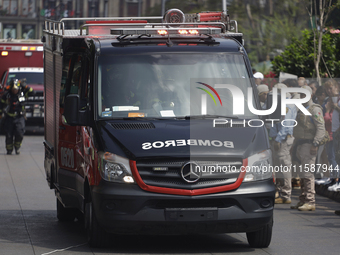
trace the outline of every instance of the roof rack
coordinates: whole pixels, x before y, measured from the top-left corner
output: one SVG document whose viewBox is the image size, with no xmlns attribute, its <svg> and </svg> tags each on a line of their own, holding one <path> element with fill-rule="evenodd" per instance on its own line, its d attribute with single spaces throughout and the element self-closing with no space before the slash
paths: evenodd
<svg viewBox="0 0 340 255">
<path fill-rule="evenodd" d="M 160 30 L 168 31 L 166 34 L 172 34 L 176 33 L 182 34 L 177 30 L 188 30 L 183 32 L 190 34 L 190 30 L 196 29 L 195 34 L 208 34 L 225 33 L 231 30 L 235 30 L 234 32 L 238 33 L 238 28 L 236 20 L 230 20 L 228 15 L 223 12 L 205 12 L 193 14 L 183 14 L 183 12 L 177 9 L 171 9 L 166 12 L 163 17 L 159 16 L 145 17 L 104 17 L 82 18 L 64 18 L 59 21 L 45 20 L 45 32 L 63 36 L 67 30 L 66 35 L 75 36 L 106 35 L 106 36 L 115 35 L 151 34 L 156 34 L 155 31 Z M 79 29 L 75 30 L 69 30 L 65 29 L 65 21 L 85 21 L 85 24 L 81 25 Z M 160 23 L 148 23 L 148 20 L 160 20 Z M 234 23 L 234 27 L 230 25 Z"/>
</svg>

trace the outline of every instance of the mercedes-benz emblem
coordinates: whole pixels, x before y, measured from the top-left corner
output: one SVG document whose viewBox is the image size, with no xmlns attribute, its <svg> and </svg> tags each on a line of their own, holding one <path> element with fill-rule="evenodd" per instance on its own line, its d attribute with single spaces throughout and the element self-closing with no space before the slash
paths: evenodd
<svg viewBox="0 0 340 255">
<path fill-rule="evenodd" d="M 183 179 L 184 180 L 189 183 L 193 183 L 198 181 L 201 177 L 202 173 L 201 173 L 199 165 L 193 162 L 188 162 L 184 164 L 181 169 L 181 175 Z"/>
</svg>

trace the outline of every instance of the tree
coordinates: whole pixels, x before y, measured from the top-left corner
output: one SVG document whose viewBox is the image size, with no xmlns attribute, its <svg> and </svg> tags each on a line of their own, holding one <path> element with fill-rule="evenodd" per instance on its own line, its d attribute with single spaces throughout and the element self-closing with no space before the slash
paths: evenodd
<svg viewBox="0 0 340 255">
<path fill-rule="evenodd" d="M 282 54 L 274 58 L 272 62 L 273 66 L 273 71 L 277 74 L 280 72 L 285 72 L 294 74 L 300 77 L 316 77 L 315 58 L 315 54 L 317 54 L 314 47 L 314 33 L 310 30 L 303 30 L 301 39 L 293 38 L 291 43 L 286 48 Z M 340 77 L 340 33 L 332 33 L 327 31 L 327 32 L 323 34 L 321 51 L 323 55 L 323 61 L 320 62 L 319 71 L 322 76 L 326 77 L 326 72 L 331 77 Z"/>
<path fill-rule="evenodd" d="M 308 12 L 310 17 L 310 21 L 313 33 L 313 45 L 314 50 L 313 59 L 315 67 L 316 76 L 319 83 L 321 83 L 320 68 L 320 62 L 323 57 L 322 52 L 322 46 L 323 36 L 325 25 L 330 14 L 334 9 L 337 5 L 333 5 L 333 0 L 309 0 L 309 8 Z M 312 19 L 314 15 L 316 18 Z M 327 64 L 325 67 L 327 68 Z"/>
<path fill-rule="evenodd" d="M 245 47 L 252 63 L 258 63 L 272 58 L 272 56 L 277 55 L 277 51 L 283 50 L 290 42 L 292 37 L 301 38 L 301 31 L 309 26 L 307 9 L 304 1 L 310 1 L 308 0 L 228 0 L 228 13 L 231 20 L 237 20 L 240 32 L 244 34 Z M 178 0 L 168 0 L 166 3 L 166 9 L 175 8 L 179 8 L 185 13 L 192 13 L 204 11 L 222 11 L 222 0 L 190 0 L 186 1 Z M 161 15 L 160 5 L 150 10 L 146 15 Z"/>
<path fill-rule="evenodd" d="M 234 0 L 231 5 L 229 11 L 229 15 L 237 15 L 237 18 L 240 25 L 239 30 L 244 33 L 245 46 L 253 63 L 269 60 L 270 55 L 274 55 L 277 50 L 282 50 L 289 44 L 292 37 L 297 37 L 301 36 L 300 31 L 308 27 L 308 14 L 301 1 L 295 0 L 288 0 L 284 1 L 280 0 L 255 1 L 251 0 Z"/>
</svg>

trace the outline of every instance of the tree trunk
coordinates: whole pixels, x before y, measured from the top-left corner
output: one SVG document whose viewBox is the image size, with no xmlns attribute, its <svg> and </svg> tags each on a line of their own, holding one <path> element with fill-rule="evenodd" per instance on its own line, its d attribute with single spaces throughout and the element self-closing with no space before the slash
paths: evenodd
<svg viewBox="0 0 340 255">
<path fill-rule="evenodd" d="M 316 73 L 319 84 L 321 84 L 321 78 L 319 68 L 322 51 L 322 39 L 323 35 L 324 19 L 324 11 L 325 13 L 324 7 L 324 3 L 322 3 L 326 0 L 320 0 L 319 3 L 320 18 L 319 21 L 318 38 L 318 42 L 317 57 L 315 65 Z"/>
</svg>

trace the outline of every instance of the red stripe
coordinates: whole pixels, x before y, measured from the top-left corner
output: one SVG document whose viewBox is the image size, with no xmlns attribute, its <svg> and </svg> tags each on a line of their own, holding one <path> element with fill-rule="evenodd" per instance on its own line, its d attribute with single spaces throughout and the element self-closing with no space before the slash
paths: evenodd
<svg viewBox="0 0 340 255">
<path fill-rule="evenodd" d="M 136 164 L 136 161 L 134 161 L 130 160 L 130 166 L 133 176 L 139 187 L 146 191 L 157 193 L 169 194 L 176 195 L 183 195 L 192 196 L 209 194 L 223 192 L 236 189 L 240 186 L 242 182 L 245 175 L 246 171 L 245 169 L 248 164 L 248 159 L 243 159 L 243 167 L 236 182 L 232 184 L 222 186 L 207 188 L 191 190 L 179 189 L 159 187 L 149 185 L 145 184 L 138 172 Z"/>
<path fill-rule="evenodd" d="M 207 84 L 200 82 L 197 83 L 207 86 L 209 88 L 215 93 L 219 100 L 221 104 L 222 107 L 222 102 L 220 97 L 216 90 L 211 86 Z"/>
</svg>

